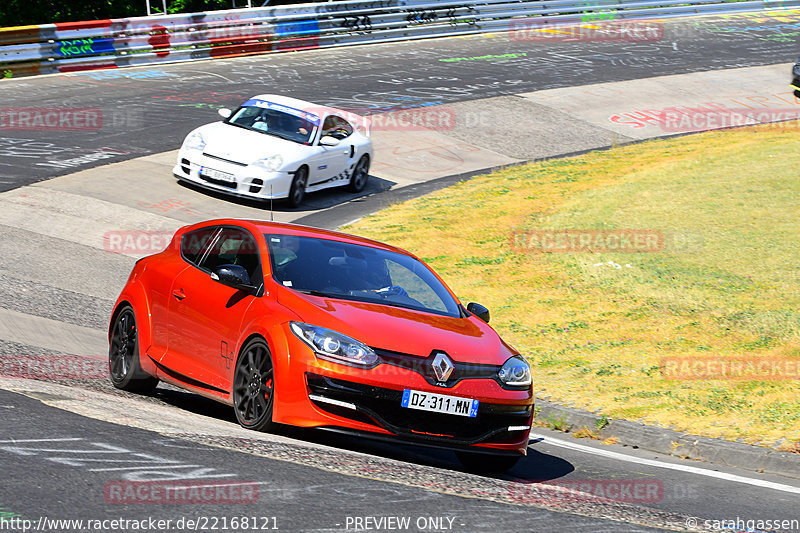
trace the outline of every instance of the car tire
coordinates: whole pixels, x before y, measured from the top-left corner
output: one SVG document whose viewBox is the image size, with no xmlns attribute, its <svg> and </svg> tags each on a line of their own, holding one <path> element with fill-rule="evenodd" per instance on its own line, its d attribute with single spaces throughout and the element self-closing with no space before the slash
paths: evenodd
<svg viewBox="0 0 800 533">
<path fill-rule="evenodd" d="M 305 190 L 307 186 L 308 178 L 308 171 L 307 167 L 303 166 L 295 172 L 294 178 L 293 178 L 288 198 L 288 202 L 291 207 L 298 207 L 302 202 L 305 196 Z"/>
<path fill-rule="evenodd" d="M 522 456 L 520 455 L 497 455 L 474 452 L 461 451 L 457 451 L 456 455 L 458 459 L 469 472 L 492 474 L 503 473 L 513 468 Z"/>
<path fill-rule="evenodd" d="M 363 191 L 368 181 L 369 175 L 370 160 L 369 155 L 365 154 L 359 160 L 354 169 L 350 179 L 349 188 L 352 191 L 357 193 Z"/>
<path fill-rule="evenodd" d="M 131 306 L 127 305 L 119 310 L 115 317 L 111 331 L 109 346 L 109 376 L 112 383 L 116 388 L 130 392 L 146 393 L 151 391 L 158 385 L 158 379 L 147 374 L 141 369 L 139 357 L 139 345 L 137 324 L 135 314 Z"/>
<path fill-rule="evenodd" d="M 264 338 L 256 337 L 247 342 L 241 351 L 234 372 L 233 392 L 232 392 L 234 408 L 237 420 L 242 427 L 258 431 L 267 431 L 276 425 L 272 421 L 272 416 L 274 401 L 274 370 L 270 350 Z"/>
</svg>

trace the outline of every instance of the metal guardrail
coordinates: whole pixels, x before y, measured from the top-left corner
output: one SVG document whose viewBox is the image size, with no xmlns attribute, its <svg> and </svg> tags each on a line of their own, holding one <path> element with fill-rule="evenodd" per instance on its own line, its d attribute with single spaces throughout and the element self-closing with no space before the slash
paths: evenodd
<svg viewBox="0 0 800 533">
<path fill-rule="evenodd" d="M 434 1 L 428 0 L 355 0 L 273 7 L 39 25 L 0 29 L 0 79 L 27 75 L 99 69 L 265 53 L 501 31 L 546 31 L 551 26 L 598 20 L 624 21 L 710 14 L 727 14 L 748 11 L 779 11 L 800 7 L 800 0 L 769 1 L 707 0 L 535 0 Z"/>
</svg>

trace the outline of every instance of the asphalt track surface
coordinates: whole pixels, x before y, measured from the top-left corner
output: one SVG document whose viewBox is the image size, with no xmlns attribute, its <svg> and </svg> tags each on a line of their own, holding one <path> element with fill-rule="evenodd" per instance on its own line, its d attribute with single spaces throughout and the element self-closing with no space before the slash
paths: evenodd
<svg viewBox="0 0 800 533">
<path fill-rule="evenodd" d="M 782 490 L 686 473 L 680 470 L 616 461 L 568 447 L 574 439 L 552 431 L 537 428 L 526 458 L 505 476 L 477 476 L 463 471 L 450 453 L 415 447 L 391 445 L 316 431 L 286 428 L 263 440 L 248 439 L 250 432 L 238 431 L 229 409 L 190 394 L 161 388 L 154 397 L 119 401 L 169 405 L 185 412 L 187 425 L 202 417 L 202 423 L 218 425 L 223 435 L 185 434 L 169 435 L 83 417 L 41 403 L 63 400 L 59 393 L 30 393 L 28 397 L 0 390 L 0 422 L 5 429 L 0 445 L 4 477 L 0 508 L 36 523 L 41 518 L 59 519 L 162 518 L 273 516 L 282 532 L 356 531 L 352 521 L 357 517 L 407 517 L 413 524 L 407 531 L 507 532 L 556 531 L 611 531 L 698 530 L 691 525 L 708 520 L 796 520 L 795 504 L 800 488 L 781 477 L 746 473 L 747 479 L 776 484 Z M 211 498 L 203 503 L 153 502 L 151 495 L 120 498 L 128 483 L 167 481 L 188 487 L 221 482 L 256 484 L 255 496 L 233 504 Z M 624 502 L 605 503 L 586 495 L 588 481 L 594 494 L 616 483 L 655 484 L 652 496 Z M 633 461 L 655 459 L 661 464 L 683 467 L 681 460 L 630 449 L 624 451 Z M 448 521 L 446 527 L 418 527 L 415 522 L 433 517 Z M 581 441 L 578 447 L 606 452 L 610 447 Z M 536 499 L 536 490 L 554 486 L 545 499 Z M 734 469 L 714 468 L 718 473 L 736 475 Z M 361 528 L 365 531 L 391 531 L 395 528 Z M 87 384 L 91 388 L 105 388 L 106 384 Z M 111 486 L 123 487 L 115 495 Z"/>
<path fill-rule="evenodd" d="M 751 18 L 705 17 L 664 22 L 659 39 L 649 42 L 587 42 L 514 40 L 509 33 L 375 45 L 128 69 L 115 69 L 0 81 L 0 106 L 5 108 L 88 109 L 100 110 L 102 119 L 71 132 L 39 130 L 22 132 L 0 127 L 0 191 L 111 162 L 177 149 L 188 131 L 216 118 L 215 110 L 222 106 L 234 107 L 256 93 L 280 93 L 315 102 L 366 112 L 441 104 L 555 88 L 683 73 L 791 62 L 797 57 L 796 37 L 782 37 L 774 21 L 758 22 Z"/>
<path fill-rule="evenodd" d="M 574 438 L 538 429 L 545 438 L 532 440 L 528 457 L 506 476 L 475 476 L 462 471 L 450 453 L 373 443 L 311 431 L 285 430 L 286 443 L 237 441 L 218 436 L 164 434 L 85 417 L 49 406 L 60 397 L 55 393 L 24 396 L 0 390 L 0 466 L 0 517 L 101 519 L 112 518 L 275 517 L 280 531 L 347 531 L 347 517 L 408 517 L 415 526 L 418 518 L 453 518 L 446 528 L 409 528 L 413 531 L 643 531 L 686 528 L 687 518 L 722 519 L 797 519 L 797 481 L 699 464 L 729 477 L 711 477 L 681 470 L 681 461 L 635 450 L 578 441 L 593 450 L 625 452 L 633 460 L 619 461 L 562 443 Z M 187 131 L 213 118 L 216 107 L 232 107 L 256 93 L 278 92 L 326 104 L 368 111 L 441 104 L 544 89 L 682 73 L 791 62 L 797 56 L 797 39 L 775 40 L 748 20 L 705 19 L 664 22 L 664 39 L 648 43 L 570 43 L 513 41 L 505 34 L 280 55 L 14 80 L 0 83 L 1 106 L 17 108 L 100 108 L 103 125 L 94 131 L 57 132 L 0 130 L 0 189 L 7 190 L 93 166 L 177 148 Z M 121 504 L 106 501 L 106 483 L 132 480 L 123 473 L 142 470 L 108 470 L 87 467 L 128 468 L 136 458 L 146 460 L 146 471 L 169 471 L 174 479 L 196 481 L 197 476 L 177 476 L 162 465 L 197 465 L 236 480 L 259 483 L 259 499 L 251 505 L 192 504 L 188 505 Z M 605 505 L 582 497 L 530 502 L 524 489 L 532 483 L 586 482 L 646 480 L 658 482 L 664 490 L 652 501 Z M 75 383 L 74 391 L 86 387 L 115 395 L 115 403 L 148 402 L 188 417 L 201 413 L 224 432 L 238 430 L 228 408 L 167 388 L 148 398 L 131 400 L 103 383 Z M 44 294 L 38 315 L 102 328 L 107 318 L 80 299 L 61 292 L 52 298 Z M 3 307 L 12 308 L 38 287 L 3 283 Z M 655 459 L 679 469 L 653 466 L 637 459 Z M 77 158 L 93 154 L 94 162 L 69 163 Z M 55 439 L 42 444 L 18 442 L 22 439 Z M 740 475 L 752 481 L 731 481 L 730 475 Z M 25 347 L 1 346 L 24 354 Z"/>
</svg>

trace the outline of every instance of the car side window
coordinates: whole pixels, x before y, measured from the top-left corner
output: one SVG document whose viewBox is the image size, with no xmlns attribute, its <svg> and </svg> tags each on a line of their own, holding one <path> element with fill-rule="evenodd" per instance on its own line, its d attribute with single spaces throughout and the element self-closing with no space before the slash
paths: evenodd
<svg viewBox="0 0 800 533">
<path fill-rule="evenodd" d="M 214 272 L 220 265 L 238 265 L 244 267 L 250 277 L 252 284 L 257 286 L 262 284 L 263 280 L 261 269 L 261 264 L 256 242 L 252 235 L 242 228 L 224 227 L 209 250 L 205 254 L 198 266 L 205 271 Z"/>
<path fill-rule="evenodd" d="M 219 226 L 211 226 L 186 233 L 181 238 L 180 248 L 182 257 L 188 262 L 197 266 L 202 258 L 203 253 L 213 238 L 219 230 Z"/>
<path fill-rule="evenodd" d="M 337 139 L 342 140 L 350 136 L 353 132 L 352 126 L 344 119 L 335 115 L 330 115 L 325 119 L 322 130 L 322 136 L 331 136 Z"/>
</svg>

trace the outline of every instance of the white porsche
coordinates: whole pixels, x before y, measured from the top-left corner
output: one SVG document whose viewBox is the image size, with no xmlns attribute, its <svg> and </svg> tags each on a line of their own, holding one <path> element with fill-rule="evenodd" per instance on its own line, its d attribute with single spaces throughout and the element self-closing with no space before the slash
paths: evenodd
<svg viewBox="0 0 800 533">
<path fill-rule="evenodd" d="M 246 101 L 237 110 L 219 109 L 224 120 L 199 127 L 188 134 L 181 147 L 173 172 L 176 178 L 210 189 L 235 196 L 259 199 L 288 199 L 290 206 L 299 206 L 306 193 L 345 185 L 355 192 L 363 191 L 367 183 L 373 151 L 369 136 L 367 119 L 342 110 L 317 105 L 289 97 L 265 94 L 256 96 Z"/>
</svg>

